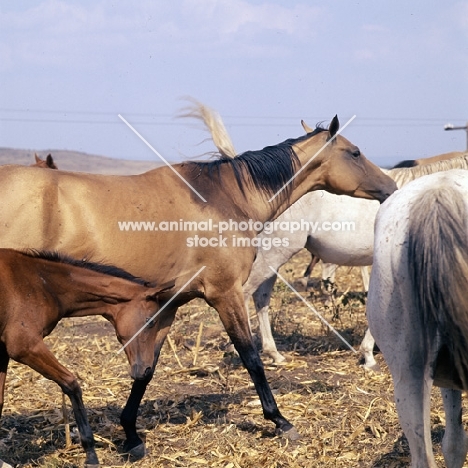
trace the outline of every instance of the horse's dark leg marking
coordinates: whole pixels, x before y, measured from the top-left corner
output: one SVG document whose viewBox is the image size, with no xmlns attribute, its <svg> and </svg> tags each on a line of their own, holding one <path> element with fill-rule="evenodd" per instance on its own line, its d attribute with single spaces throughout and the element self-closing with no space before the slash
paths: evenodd
<svg viewBox="0 0 468 468">
<path fill-rule="evenodd" d="M 155 368 L 157 364 L 162 346 L 167 336 L 176 314 L 177 308 L 166 309 L 155 326 L 159 327 L 155 342 L 153 370 L 144 380 L 137 380 L 133 382 L 131 392 L 123 411 L 121 415 L 120 421 L 126 435 L 126 440 L 123 448 L 124 452 L 130 455 L 132 459 L 139 459 L 145 456 L 146 452 L 145 445 L 141 438 L 138 435 L 136 429 L 136 422 L 138 413 L 138 409 L 147 387 L 153 376 Z"/>
<path fill-rule="evenodd" d="M 216 298 L 210 299 L 210 303 L 217 309 L 224 326 L 240 357 L 251 377 L 261 402 L 265 419 L 270 420 L 275 423 L 277 435 L 283 434 L 294 440 L 300 437 L 293 425 L 283 417 L 279 410 L 266 378 L 264 367 L 259 354 L 254 344 L 247 319 L 247 314 L 243 298 L 242 288 L 239 291 L 235 290 Z"/>
</svg>

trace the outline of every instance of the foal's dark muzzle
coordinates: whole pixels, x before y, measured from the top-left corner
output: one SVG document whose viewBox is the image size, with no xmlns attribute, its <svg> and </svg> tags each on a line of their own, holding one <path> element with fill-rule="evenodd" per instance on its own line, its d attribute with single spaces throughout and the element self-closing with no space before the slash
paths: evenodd
<svg viewBox="0 0 468 468">
<path fill-rule="evenodd" d="M 131 366 L 131 370 L 130 374 L 132 379 L 137 380 L 147 380 L 147 379 L 152 377 L 153 371 L 151 367 L 144 367 L 138 364 L 134 364 Z"/>
</svg>

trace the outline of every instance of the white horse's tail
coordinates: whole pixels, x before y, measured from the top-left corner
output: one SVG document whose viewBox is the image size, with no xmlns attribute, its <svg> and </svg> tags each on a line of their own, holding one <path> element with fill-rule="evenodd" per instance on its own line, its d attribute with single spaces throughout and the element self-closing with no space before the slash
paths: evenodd
<svg viewBox="0 0 468 468">
<path fill-rule="evenodd" d="M 206 106 L 193 98 L 185 98 L 191 103 L 179 117 L 187 117 L 199 119 L 204 123 L 208 130 L 214 143 L 222 157 L 230 159 L 236 157 L 237 154 L 232 141 L 227 131 L 220 115 L 214 110 Z"/>
<path fill-rule="evenodd" d="M 468 212 L 461 193 L 452 187 L 439 186 L 426 191 L 419 196 L 411 210 L 409 222 L 408 251 L 410 278 L 418 309 L 423 316 L 425 340 L 426 346 L 440 338 L 442 345 L 441 351 L 451 360 L 453 372 L 451 377 L 456 385 L 468 389 L 468 233 L 467 228 Z"/>
</svg>

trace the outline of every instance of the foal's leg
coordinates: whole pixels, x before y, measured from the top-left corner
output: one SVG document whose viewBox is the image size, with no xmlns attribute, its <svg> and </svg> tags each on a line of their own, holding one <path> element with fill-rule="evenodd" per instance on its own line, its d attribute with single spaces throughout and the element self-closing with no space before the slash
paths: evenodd
<svg viewBox="0 0 468 468">
<path fill-rule="evenodd" d="M 86 466 L 98 466 L 99 462 L 95 450 L 95 443 L 91 428 L 89 424 L 82 398 L 82 392 L 79 384 L 76 378 L 70 371 L 60 364 L 44 343 L 40 341 L 30 348 L 28 353 L 17 360 L 37 371 L 45 377 L 56 382 L 61 388 L 64 393 L 68 395 L 71 401 L 76 422 L 80 434 L 81 442 L 86 454 Z"/>
<path fill-rule="evenodd" d="M 274 339 L 272 335 L 271 326 L 269 318 L 269 305 L 274 285 L 276 281 L 276 276 L 272 275 L 263 282 L 252 295 L 254 302 L 259 322 L 259 325 L 262 342 L 262 348 L 263 354 L 271 357 L 275 363 L 282 363 L 285 359 L 278 351 Z"/>
<path fill-rule="evenodd" d="M 276 426 L 276 431 L 277 435 L 284 434 L 291 439 L 294 440 L 300 437 L 295 428 L 281 415 L 266 378 L 262 361 L 253 341 L 248 322 L 247 314 L 243 298 L 242 288 L 234 288 L 229 291 L 226 291 L 219 295 L 214 296 L 210 296 L 207 300 L 218 312 L 223 324 L 241 359 L 252 379 L 261 402 L 265 418 L 274 422 Z"/>
<path fill-rule="evenodd" d="M 441 392 L 443 400 L 446 417 L 446 425 L 445 434 L 442 443 L 442 449 L 445 461 L 448 468 L 462 468 L 468 451 L 468 441 L 463 428 L 462 415 L 461 392 L 457 390 L 447 389 L 441 388 Z"/>
<path fill-rule="evenodd" d="M 4 402 L 4 392 L 6 376 L 9 361 L 9 357 L 3 344 L 0 344 L 0 416 L 1 418 Z"/>
<path fill-rule="evenodd" d="M 161 349 L 175 317 L 178 308 L 166 309 L 165 313 L 161 316 L 155 326 L 159 327 L 156 337 L 155 344 L 153 370 L 145 379 L 133 381 L 131 392 L 121 416 L 120 421 L 126 435 L 126 440 L 123 448 L 125 453 L 129 454 L 134 459 L 139 459 L 145 456 L 146 452 L 145 445 L 141 438 L 137 435 L 136 424 L 138 409 L 147 387 L 153 376 L 154 370 L 159 358 Z"/>
</svg>

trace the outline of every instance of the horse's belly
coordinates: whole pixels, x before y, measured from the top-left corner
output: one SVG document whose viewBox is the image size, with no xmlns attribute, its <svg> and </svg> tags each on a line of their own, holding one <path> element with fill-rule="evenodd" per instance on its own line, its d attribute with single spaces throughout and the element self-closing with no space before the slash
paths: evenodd
<svg viewBox="0 0 468 468">
<path fill-rule="evenodd" d="M 309 238 L 306 247 L 310 252 L 320 258 L 323 262 L 346 266 L 367 266 L 372 264 L 373 260 L 373 238 L 369 240 L 365 238 L 355 243 L 352 235 L 347 236 L 343 234 L 340 239 L 334 241 L 318 238 Z"/>
</svg>

